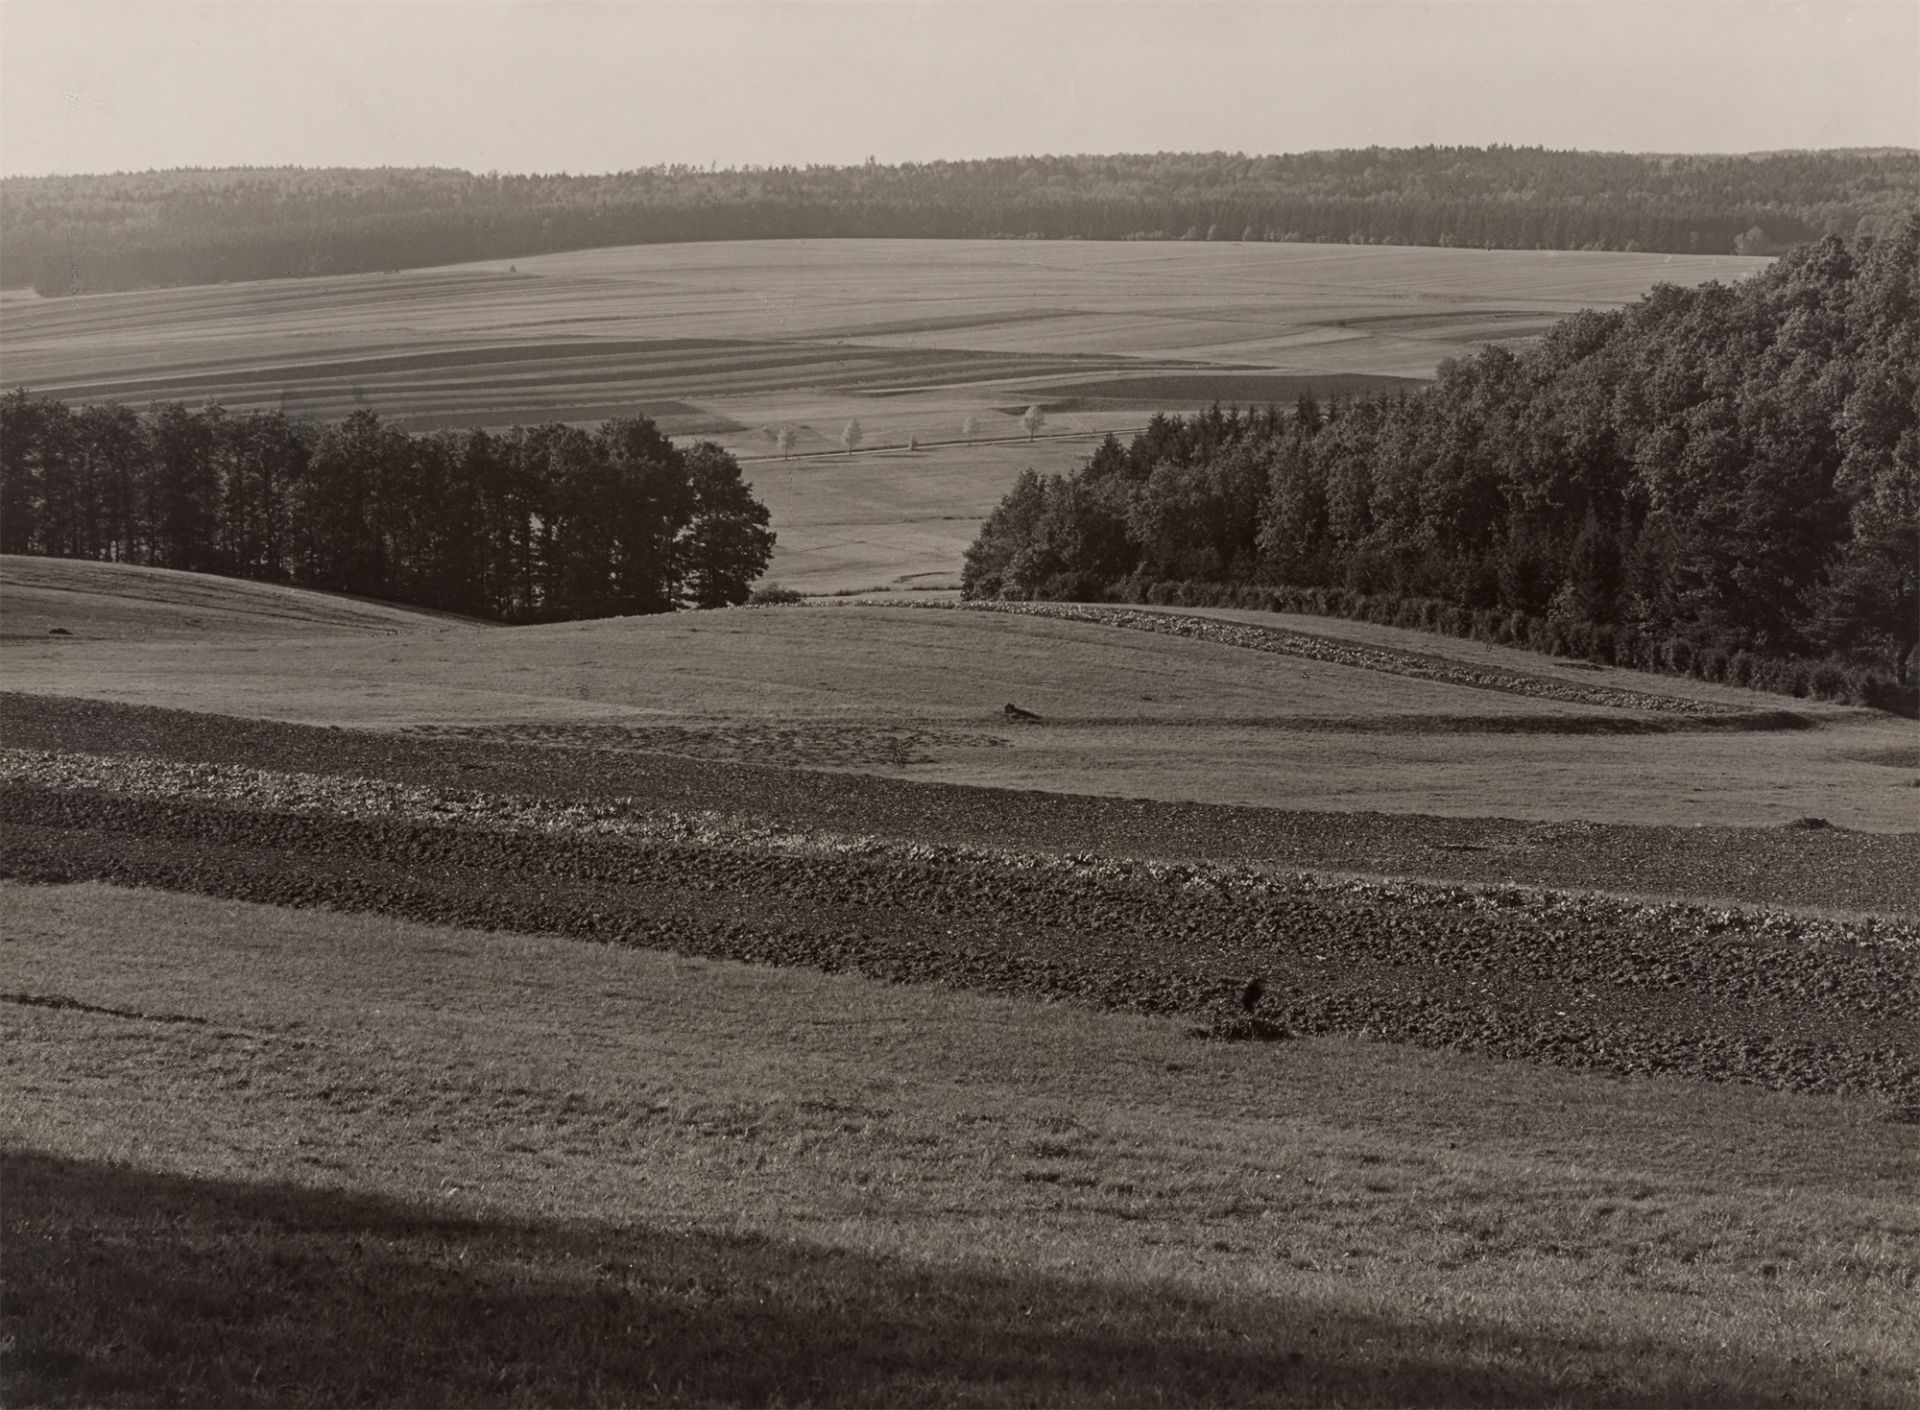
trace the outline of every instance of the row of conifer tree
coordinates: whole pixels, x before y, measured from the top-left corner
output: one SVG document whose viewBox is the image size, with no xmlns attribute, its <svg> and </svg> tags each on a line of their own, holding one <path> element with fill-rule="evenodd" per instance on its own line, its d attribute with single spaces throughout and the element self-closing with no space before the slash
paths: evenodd
<svg viewBox="0 0 1920 1410">
<path fill-rule="evenodd" d="M 647 418 L 614 419 L 593 431 L 559 424 L 414 435 L 364 410 L 330 426 L 298 421 L 276 411 L 240 413 L 163 402 L 139 411 L 120 405 L 81 406 L 17 391 L 0 400 L 0 551 L 116 561 L 294 584 L 510 621 L 598 617 L 744 602 L 770 558 L 774 540 L 766 507 L 754 498 L 733 456 L 710 442 L 679 449 Z"/>
</svg>

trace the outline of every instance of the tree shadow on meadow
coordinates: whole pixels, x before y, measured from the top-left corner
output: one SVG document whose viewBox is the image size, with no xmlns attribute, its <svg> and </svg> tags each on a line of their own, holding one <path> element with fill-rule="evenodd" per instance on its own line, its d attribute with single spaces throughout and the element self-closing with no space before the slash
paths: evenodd
<svg viewBox="0 0 1920 1410">
<path fill-rule="evenodd" d="M 151 1173 L 107 1163 L 17 1153 L 0 1157 L 5 1187 L 5 1404 L 410 1405 L 708 1403 L 785 1404 L 1745 1404 L 1859 1398 L 1860 1389 L 1747 1357 L 1717 1367 L 1678 1345 L 1589 1342 L 1478 1324 L 1409 1325 L 1304 1301 L 1208 1298 L 1165 1284 L 970 1271 L 739 1234 L 632 1224 L 479 1220 L 384 1197 Z"/>
</svg>

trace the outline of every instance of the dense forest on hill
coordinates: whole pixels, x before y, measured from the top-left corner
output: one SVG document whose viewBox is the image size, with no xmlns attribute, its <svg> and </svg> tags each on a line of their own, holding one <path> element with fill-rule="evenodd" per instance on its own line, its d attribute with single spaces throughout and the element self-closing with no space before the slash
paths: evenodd
<svg viewBox="0 0 1920 1410">
<path fill-rule="evenodd" d="M 119 561 L 325 589 L 513 622 L 597 617 L 741 603 L 770 558 L 775 536 L 733 457 L 711 442 L 679 450 L 646 418 L 614 419 L 593 432 L 562 425 L 410 435 L 364 410 L 328 427 L 295 421 L 276 411 L 239 414 L 162 402 L 141 413 L 115 404 L 80 407 L 16 391 L 0 402 L 0 552 Z"/>
<path fill-rule="evenodd" d="M 1920 605 L 1920 218 L 1880 240 L 1820 239 L 1738 285 L 1660 286 L 1628 309 L 1574 315 L 1525 352 L 1496 348 L 1444 366 L 1436 384 L 1411 395 L 1248 415 L 1216 409 L 1190 418 L 1158 418 L 1128 445 L 1110 437 L 1080 472 L 1045 477 L 1029 472 L 992 513 L 968 553 L 963 580 L 969 596 L 1239 603 L 1357 615 L 1625 663 L 1872 703 L 1912 702 Z"/>
<path fill-rule="evenodd" d="M 271 277 L 375 271 L 636 243 L 812 237 L 1287 240 L 1485 247 L 1769 254 L 1825 234 L 1889 234 L 1920 199 L 1920 155 L 1909 151 L 1792 152 L 1749 156 L 1660 156 L 1498 148 L 1424 147 L 1262 156 L 1217 153 L 1009 158 L 890 166 L 712 169 L 672 165 L 598 176 L 473 174 L 446 169 L 229 169 L 7 179 L 0 183 L 0 285 L 51 295 Z"/>
</svg>

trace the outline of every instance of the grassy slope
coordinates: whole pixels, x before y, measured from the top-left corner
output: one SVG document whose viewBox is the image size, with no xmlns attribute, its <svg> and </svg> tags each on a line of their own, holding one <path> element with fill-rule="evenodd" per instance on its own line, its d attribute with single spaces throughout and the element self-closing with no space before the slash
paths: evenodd
<svg viewBox="0 0 1920 1410">
<path fill-rule="evenodd" d="M 9 890 L 0 1105 L 8 1134 L 9 1403 L 732 1401 L 1186 1403 L 1904 1403 L 1920 1369 L 1903 1304 L 1914 1282 L 1909 1197 L 1920 1168 L 1912 1126 L 1862 1123 L 1857 1105 L 1668 1082 L 1627 1083 L 1351 1042 L 1207 1045 L 1162 1022 L 523 938 L 88 887 Z"/>
<path fill-rule="evenodd" d="M 324 724 L 693 727 L 719 752 L 762 751 L 770 761 L 858 767 L 909 777 L 1116 795 L 1322 808 L 1601 821 L 1778 824 L 1804 815 L 1883 832 L 1920 828 L 1908 725 L 1869 714 L 1625 671 L 1585 671 L 1520 652 L 1330 620 L 1250 618 L 1565 679 L 1799 711 L 1823 727 L 1809 731 L 1600 735 L 1583 731 L 1628 712 L 1543 701 L 1109 628 L 977 614 L 847 606 L 641 618 L 494 631 L 368 607 L 402 634 L 312 636 L 290 651 L 254 631 L 262 619 L 155 605 L 130 616 L 111 592 L 126 570 L 6 561 L 0 584 L 53 572 L 67 585 L 59 616 L 75 636 L 47 638 L 41 599 L 7 588 L 2 662 L 9 688 Z M 284 590 L 205 582 L 216 603 L 307 600 Z M 1010 700 L 1048 717 L 1041 729 L 1006 722 L 1000 708 Z M 902 729 L 920 736 L 908 762 L 879 745 Z M 362 608 L 318 597 L 309 612 Z M 1517 722 L 1554 732 L 1511 734 Z"/>
<path fill-rule="evenodd" d="M 1270 400 L 1293 402 L 1292 383 L 1251 394 L 1248 375 L 1429 377 L 1439 361 L 1491 341 L 1529 336 L 1574 309 L 1631 302 L 1655 283 L 1737 278 L 1766 264 L 1754 259 L 1292 245 L 805 241 L 606 249 L 461 268 L 30 301 L 10 309 L 3 338 L 8 383 L 82 400 L 211 399 L 332 419 L 364 405 L 418 427 L 650 414 L 676 436 L 713 436 L 742 457 L 769 457 L 763 427 L 794 424 L 802 452 L 835 452 L 846 420 L 861 419 L 869 448 L 847 472 L 810 460 L 751 466 L 782 536 L 773 575 L 817 591 L 952 579 L 976 523 L 1024 466 L 1064 470 L 1083 460 L 1097 434 L 1138 428 L 1152 411 Z M 1020 408 L 1037 401 L 1050 406 L 1050 436 L 1028 444 L 1017 425 Z M 916 458 L 894 453 L 914 436 L 931 448 Z"/>
<path fill-rule="evenodd" d="M 390 636 L 436 629 L 482 630 L 487 625 L 443 614 L 337 595 L 133 565 L 0 555 L 0 638 L 47 645 L 56 630 L 83 641 L 187 642 L 251 642 L 330 635 Z"/>
</svg>

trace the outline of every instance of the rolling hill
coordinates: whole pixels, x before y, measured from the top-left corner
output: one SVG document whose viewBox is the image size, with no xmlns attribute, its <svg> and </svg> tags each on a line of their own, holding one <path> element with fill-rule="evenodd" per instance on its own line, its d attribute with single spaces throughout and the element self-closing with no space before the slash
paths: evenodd
<svg viewBox="0 0 1920 1410">
<path fill-rule="evenodd" d="M 744 461 L 780 537 L 770 577 L 812 591 L 957 584 L 960 552 L 1022 468 L 1074 469 L 1106 433 L 1138 430 L 1153 413 L 1224 403 L 1289 405 L 1306 389 L 1325 399 L 1405 386 L 1486 343 L 1529 338 L 1578 308 L 1627 304 L 1656 283 L 1735 279 L 1767 265 L 1758 258 L 1263 244 L 789 241 L 607 249 L 399 274 L 289 280 L 9 303 L 0 324 L 0 373 L 6 384 L 75 402 L 210 401 L 325 420 L 367 408 L 412 429 L 648 415 L 673 436 L 713 438 Z M 844 453 L 840 430 L 854 419 L 867 431 L 859 456 Z M 1021 413 L 1038 403 L 1048 419 L 1037 440 L 1021 429 Z M 779 427 L 794 429 L 794 456 L 782 458 L 772 438 Z"/>
<path fill-rule="evenodd" d="M 1777 824 L 1808 815 L 1863 829 L 1902 831 L 1914 826 L 1904 724 L 1875 713 L 1542 658 L 1531 653 L 1357 623 L 1226 611 L 1184 617 L 1326 644 L 1318 658 L 1104 624 L 937 606 L 831 605 L 693 613 L 502 629 L 277 588 L 107 565 L 4 559 L 0 657 L 10 689 L 314 724 L 362 726 L 600 750 L 761 761 L 943 782 L 1290 808 L 1594 821 Z M 1042 716 L 1038 726 L 1005 717 L 1008 702 Z"/>
</svg>

